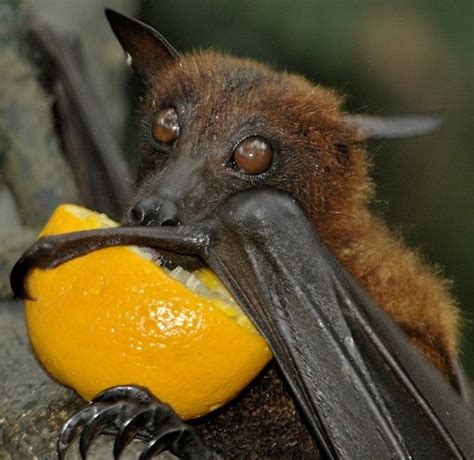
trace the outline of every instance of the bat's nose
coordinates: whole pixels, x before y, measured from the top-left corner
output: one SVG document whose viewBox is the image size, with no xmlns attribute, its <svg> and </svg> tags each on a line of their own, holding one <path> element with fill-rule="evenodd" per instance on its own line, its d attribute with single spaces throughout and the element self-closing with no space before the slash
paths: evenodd
<svg viewBox="0 0 474 460">
<path fill-rule="evenodd" d="M 150 197 L 139 202 L 128 211 L 128 224 L 138 226 L 175 226 L 180 224 L 179 211 L 175 202 L 171 199 Z"/>
</svg>

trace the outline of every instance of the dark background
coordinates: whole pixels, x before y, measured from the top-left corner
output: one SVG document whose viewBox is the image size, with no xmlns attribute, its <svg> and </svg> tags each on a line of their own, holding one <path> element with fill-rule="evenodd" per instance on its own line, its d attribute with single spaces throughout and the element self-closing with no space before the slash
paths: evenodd
<svg viewBox="0 0 474 460">
<path fill-rule="evenodd" d="M 356 112 L 387 114 L 434 111 L 443 113 L 446 121 L 442 129 L 432 135 L 417 139 L 377 143 L 370 147 L 374 160 L 373 176 L 377 185 L 377 198 L 373 208 L 385 217 L 394 231 L 400 231 L 409 245 L 418 248 L 427 261 L 437 265 L 452 282 L 452 291 L 458 300 L 463 312 L 462 358 L 474 376 L 474 312 L 471 300 L 474 296 L 474 285 L 471 278 L 474 249 L 473 239 L 474 145 L 473 102 L 474 70 L 473 3 L 469 0 L 444 1 L 322 0 L 316 1 L 264 0 L 201 0 L 196 2 L 181 0 L 130 0 L 88 1 L 30 0 L 46 20 L 63 8 L 70 17 L 55 22 L 65 25 L 67 21 L 76 26 L 85 41 L 86 55 L 88 35 L 105 31 L 109 55 L 120 51 L 102 15 L 104 4 L 128 14 L 136 16 L 153 25 L 181 52 L 210 47 L 244 57 L 251 57 L 265 62 L 279 69 L 302 74 L 314 81 L 331 87 L 347 95 L 347 108 Z M 127 72 L 125 90 L 129 106 L 123 130 L 120 120 L 113 120 L 120 111 L 110 110 L 111 119 L 128 158 L 133 163 L 135 148 L 137 119 L 136 102 L 141 90 L 132 74 Z M 89 62 L 91 69 L 108 67 L 107 59 L 101 58 L 99 63 Z M 102 95 L 106 107 L 114 104 L 106 86 Z"/>
</svg>

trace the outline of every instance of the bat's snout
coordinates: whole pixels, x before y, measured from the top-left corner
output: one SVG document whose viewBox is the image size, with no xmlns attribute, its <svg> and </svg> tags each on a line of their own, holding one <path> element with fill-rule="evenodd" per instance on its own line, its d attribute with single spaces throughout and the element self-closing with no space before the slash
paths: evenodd
<svg viewBox="0 0 474 460">
<path fill-rule="evenodd" d="M 179 210 L 175 201 L 169 198 L 153 196 L 140 201 L 131 208 L 128 213 L 128 225 L 137 226 L 176 226 L 180 224 Z"/>
</svg>

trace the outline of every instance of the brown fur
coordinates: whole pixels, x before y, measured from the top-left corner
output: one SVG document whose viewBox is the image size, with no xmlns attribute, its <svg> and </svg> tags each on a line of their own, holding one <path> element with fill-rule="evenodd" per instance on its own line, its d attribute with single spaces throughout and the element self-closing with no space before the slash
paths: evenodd
<svg viewBox="0 0 474 460">
<path fill-rule="evenodd" d="M 231 194 L 247 188 L 269 186 L 289 192 L 298 199 L 324 242 L 369 292 L 371 296 L 405 331 L 414 343 L 449 380 L 455 382 L 457 312 L 444 281 L 382 223 L 367 207 L 375 191 L 368 174 L 370 163 L 359 134 L 343 124 L 342 97 L 329 90 L 313 85 L 301 77 L 273 71 L 264 65 L 211 52 L 188 55 L 178 60 L 167 60 L 148 80 L 150 90 L 144 103 L 143 120 L 144 128 L 137 200 L 166 192 L 166 184 L 179 179 L 182 169 L 192 171 L 189 182 L 178 189 L 182 223 L 191 223 L 209 214 Z M 238 398 L 217 412 L 195 422 L 196 429 L 206 443 L 229 458 L 316 458 L 317 447 L 275 365 L 271 364 Z M 276 155 L 269 171 L 257 177 L 247 176 L 228 166 L 235 145 L 248 135 L 261 135 L 271 143 Z M 150 122 L 155 109 L 171 104 L 175 105 L 179 113 L 181 128 L 179 138 L 160 155 L 150 136 Z"/>
<path fill-rule="evenodd" d="M 338 258 L 365 287 L 378 304 L 401 326 L 420 350 L 448 377 L 452 378 L 457 339 L 457 310 L 446 288 L 446 283 L 396 236 L 389 231 L 383 222 L 369 211 L 368 206 L 374 194 L 374 187 L 368 175 L 370 163 L 358 133 L 347 129 L 343 122 L 342 99 L 332 91 L 313 85 L 302 77 L 273 71 L 264 65 L 211 52 L 187 55 L 178 62 L 172 61 L 152 79 L 152 90 L 145 106 L 145 115 L 163 101 L 181 98 L 189 102 L 194 116 L 188 142 L 194 158 L 204 154 L 211 144 L 228 136 L 229 128 L 236 125 L 235 120 L 248 120 L 252 131 L 278 140 L 276 147 L 278 153 L 276 171 L 264 179 L 264 184 L 288 191 L 298 198 L 322 239 Z M 230 185 L 215 176 L 214 187 L 228 188 L 227 193 L 258 185 L 254 180 L 244 183 L 237 179 Z M 202 192 L 208 202 L 206 213 L 221 200 L 208 190 Z M 142 164 L 142 177 L 150 170 L 150 153 Z M 208 160 L 210 174 L 221 158 Z M 200 217 L 199 213 L 189 204 L 194 219 Z M 154 183 L 157 177 L 153 176 L 149 182 Z M 151 148 L 145 143 L 143 151 Z M 256 122 L 253 114 L 259 114 Z"/>
</svg>

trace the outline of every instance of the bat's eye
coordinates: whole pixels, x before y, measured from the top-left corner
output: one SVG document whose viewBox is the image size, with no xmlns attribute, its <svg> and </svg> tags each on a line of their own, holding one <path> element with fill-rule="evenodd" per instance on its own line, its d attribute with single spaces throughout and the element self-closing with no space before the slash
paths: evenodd
<svg viewBox="0 0 474 460">
<path fill-rule="evenodd" d="M 245 139 L 238 145 L 234 152 L 233 157 L 234 162 L 247 174 L 252 175 L 260 174 L 268 170 L 272 162 L 273 154 L 272 148 L 266 140 L 258 136 L 254 136 Z"/>
<path fill-rule="evenodd" d="M 172 143 L 179 135 L 180 128 L 178 115 L 176 111 L 173 107 L 166 107 L 159 110 L 154 116 L 152 124 L 152 135 L 155 140 L 160 143 Z"/>
</svg>

